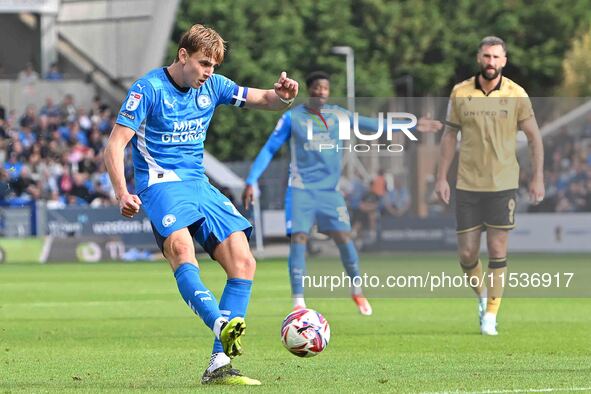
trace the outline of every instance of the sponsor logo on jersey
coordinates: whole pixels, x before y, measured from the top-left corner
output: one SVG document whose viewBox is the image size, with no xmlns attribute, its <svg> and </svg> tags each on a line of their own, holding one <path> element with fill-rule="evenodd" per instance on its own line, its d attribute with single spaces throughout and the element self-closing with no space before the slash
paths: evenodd
<svg viewBox="0 0 591 394">
<path fill-rule="evenodd" d="M 196 118 L 197 119 L 186 120 L 178 122 L 176 121 L 173 122 L 173 132 L 198 131 L 204 131 L 203 121 L 202 119 Z"/>
<path fill-rule="evenodd" d="M 127 100 L 125 109 L 128 111 L 133 111 L 137 109 L 141 100 L 143 96 L 142 94 L 132 91 L 129 96 L 128 100 Z"/>
<path fill-rule="evenodd" d="M 497 117 L 498 113 L 497 111 L 493 110 L 481 110 L 471 111 L 465 110 L 467 111 L 463 111 L 463 116 L 466 117 L 472 118 L 477 117 Z"/>
<path fill-rule="evenodd" d="M 206 130 L 203 124 L 203 119 L 197 118 L 193 119 L 173 122 L 173 131 L 168 133 L 161 134 L 161 141 L 164 143 L 193 143 L 205 140 L 205 132 Z"/>
<path fill-rule="evenodd" d="M 131 120 L 135 120 L 135 115 L 129 113 L 125 111 L 121 111 L 123 112 L 120 112 L 120 115 L 127 118 Z"/>
<path fill-rule="evenodd" d="M 205 136 L 205 131 L 192 131 L 190 132 L 184 132 L 166 133 L 162 135 L 161 139 L 163 143 L 177 143 L 196 142 L 204 140 Z"/>
</svg>

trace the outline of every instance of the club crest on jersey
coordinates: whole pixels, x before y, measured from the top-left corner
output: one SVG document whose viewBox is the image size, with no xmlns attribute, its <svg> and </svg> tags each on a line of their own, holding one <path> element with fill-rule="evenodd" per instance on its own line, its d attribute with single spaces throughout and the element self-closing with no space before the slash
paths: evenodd
<svg viewBox="0 0 591 394">
<path fill-rule="evenodd" d="M 132 91 L 129 96 L 128 100 L 127 100 L 125 109 L 128 111 L 133 111 L 137 109 L 141 100 L 143 96 L 142 94 L 135 92 Z"/>
<path fill-rule="evenodd" d="M 202 94 L 197 97 L 197 103 L 199 108 L 204 109 L 208 108 L 211 104 L 211 98 L 207 95 Z"/>
<path fill-rule="evenodd" d="M 162 220 L 162 224 L 165 228 L 169 227 L 175 223 L 176 222 L 176 218 L 175 216 L 171 214 L 168 214 L 164 216 Z"/>
</svg>

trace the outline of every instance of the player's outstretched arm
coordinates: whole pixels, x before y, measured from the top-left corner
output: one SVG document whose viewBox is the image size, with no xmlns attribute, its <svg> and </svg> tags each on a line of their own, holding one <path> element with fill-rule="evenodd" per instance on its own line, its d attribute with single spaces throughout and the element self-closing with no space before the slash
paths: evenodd
<svg viewBox="0 0 591 394">
<path fill-rule="evenodd" d="M 112 184 L 114 188 L 115 194 L 120 206 L 121 214 L 126 217 L 130 218 L 139 212 L 141 202 L 138 196 L 129 194 L 126 184 L 124 172 L 124 154 L 125 148 L 135 133 L 131 128 L 116 124 L 111 133 L 104 152 L 104 158 L 106 167 Z"/>
<path fill-rule="evenodd" d="M 254 199 L 254 185 L 266 169 L 276 153 L 286 141 L 290 138 L 291 132 L 291 111 L 286 111 L 277 124 L 274 130 L 261 150 L 252 165 L 246 180 L 246 186 L 242 195 L 242 200 L 244 208 L 248 210 Z"/>
<path fill-rule="evenodd" d="M 249 88 L 245 106 L 246 108 L 250 108 L 270 110 L 280 110 L 285 109 L 290 106 L 293 101 L 297 96 L 299 88 L 298 82 L 292 79 L 288 78 L 286 72 L 282 72 L 278 80 L 274 85 L 274 89 L 264 90 L 263 89 Z"/>
<path fill-rule="evenodd" d="M 532 178 L 529 187 L 529 195 L 531 203 L 536 204 L 540 203 L 544 198 L 545 195 L 543 173 L 543 163 L 544 159 L 543 144 L 541 135 L 535 117 L 531 115 L 531 117 L 519 123 L 519 127 L 523 130 L 527 137 L 530 150 L 530 158 L 532 165 Z"/>
</svg>

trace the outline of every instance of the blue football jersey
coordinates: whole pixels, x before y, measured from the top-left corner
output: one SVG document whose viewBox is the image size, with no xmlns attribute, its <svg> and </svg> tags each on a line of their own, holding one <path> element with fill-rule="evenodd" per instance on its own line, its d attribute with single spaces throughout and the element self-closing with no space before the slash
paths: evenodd
<svg viewBox="0 0 591 394">
<path fill-rule="evenodd" d="M 206 138 L 206 132 L 217 106 L 223 104 L 241 107 L 245 105 L 248 89 L 223 76 L 214 73 L 199 89 L 181 88 L 175 84 L 165 68 L 159 68 L 151 71 L 134 83 L 130 89 L 117 117 L 117 123 L 130 128 L 136 131 L 132 141 L 136 188 L 137 194 L 156 183 L 206 179 L 203 163 L 204 142 Z"/>
<path fill-rule="evenodd" d="M 324 114 L 322 121 L 304 105 L 299 105 L 283 114 L 276 127 L 255 160 L 246 181 L 247 184 L 254 184 L 263 173 L 275 154 L 288 139 L 291 158 L 290 165 L 289 186 L 300 189 L 321 190 L 336 190 L 341 176 L 342 156 L 343 149 L 321 149 L 321 144 L 334 146 L 343 145 L 339 140 L 339 128 L 337 116 L 333 114 Z M 378 120 L 360 116 L 358 122 L 360 129 L 376 130 L 378 126 Z M 327 105 L 322 108 L 339 110 L 349 114 L 350 122 L 354 119 L 346 109 L 333 105 Z M 308 128 L 312 125 L 312 139 L 308 140 Z"/>
</svg>

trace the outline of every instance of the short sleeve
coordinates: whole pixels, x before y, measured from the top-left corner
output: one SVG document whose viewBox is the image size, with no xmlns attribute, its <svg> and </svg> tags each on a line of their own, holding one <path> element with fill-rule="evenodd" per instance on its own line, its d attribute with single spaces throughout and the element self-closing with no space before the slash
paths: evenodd
<svg viewBox="0 0 591 394">
<path fill-rule="evenodd" d="M 140 79 L 134 83 L 128 92 L 127 96 L 121 107 L 117 118 L 116 123 L 129 128 L 135 131 L 137 131 L 142 123 L 146 118 L 155 97 L 155 92 L 151 84 L 146 79 Z"/>
<path fill-rule="evenodd" d="M 517 99 L 517 119 L 519 123 L 530 118 L 534 116 L 533 106 L 529 97 L 523 89 L 519 97 Z"/>
<path fill-rule="evenodd" d="M 246 87 L 240 86 L 230 79 L 224 76 L 215 73 L 212 77 L 212 81 L 214 92 L 217 98 L 217 105 L 232 105 L 238 107 L 242 107 L 245 105 L 248 92 L 248 88 Z"/>
<path fill-rule="evenodd" d="M 454 124 L 461 124 L 461 122 L 460 118 L 458 114 L 458 105 L 456 95 L 456 90 L 454 89 L 451 94 L 448 103 L 446 118 L 447 121 Z"/>
</svg>

